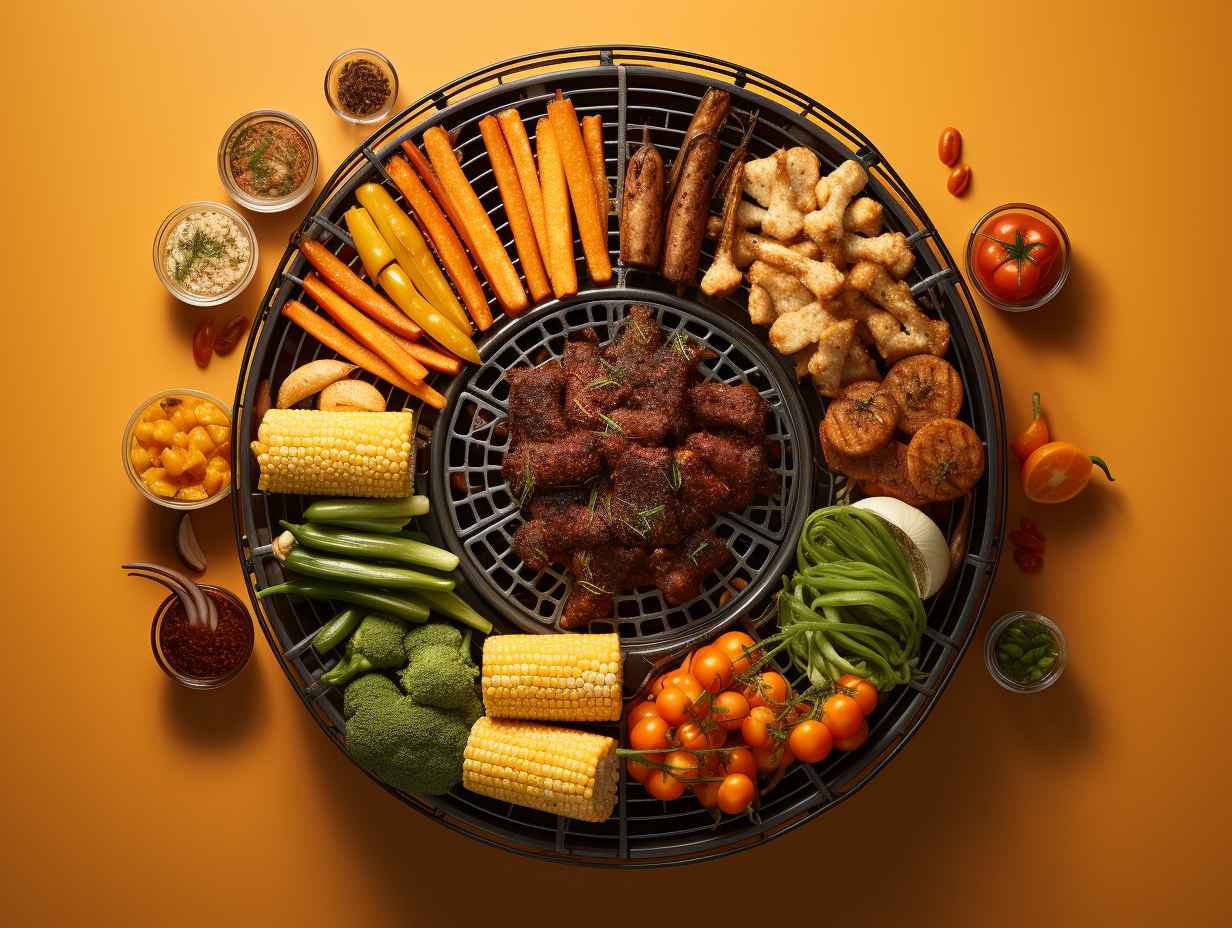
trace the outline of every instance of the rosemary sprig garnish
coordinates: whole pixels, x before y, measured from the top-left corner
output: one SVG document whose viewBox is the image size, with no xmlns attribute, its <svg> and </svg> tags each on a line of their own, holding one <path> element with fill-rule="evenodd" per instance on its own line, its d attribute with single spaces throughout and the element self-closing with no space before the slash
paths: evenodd
<svg viewBox="0 0 1232 928">
<path fill-rule="evenodd" d="M 520 507 L 524 507 L 533 494 L 535 486 L 535 475 L 533 470 L 528 461 L 524 466 L 521 473 L 521 488 L 518 499 Z"/>
<path fill-rule="evenodd" d="M 592 551 L 585 551 L 578 554 L 578 559 L 581 565 L 581 572 L 587 577 L 591 576 Z"/>
<path fill-rule="evenodd" d="M 204 259 L 222 257 L 224 249 L 224 243 L 207 234 L 203 229 L 197 229 L 187 244 L 189 255 L 181 262 L 177 262 L 173 272 L 176 280 L 182 282 L 197 261 Z M 182 239 L 179 247 L 185 247 Z"/>
<path fill-rule="evenodd" d="M 265 181 L 272 175 L 273 171 L 265 157 L 267 151 L 273 143 L 273 138 L 272 134 L 267 133 L 265 140 L 248 159 L 248 167 L 258 181 Z"/>
<path fill-rule="evenodd" d="M 682 330 L 678 330 L 672 337 L 670 343 L 671 349 L 681 357 L 685 361 L 693 361 L 693 348 L 691 340 L 687 334 Z"/>
<path fill-rule="evenodd" d="M 611 591 L 588 580 L 578 580 L 577 584 L 592 595 L 598 596 L 611 595 Z"/>
<path fill-rule="evenodd" d="M 588 513 L 593 516 L 594 514 L 599 494 L 599 489 L 597 485 L 591 489 L 587 505 Z"/>
<path fill-rule="evenodd" d="M 703 541 L 693 550 L 687 556 L 690 562 L 697 567 L 699 555 L 711 544 L 707 541 Z"/>
<path fill-rule="evenodd" d="M 668 479 L 669 486 L 674 490 L 679 490 L 682 485 L 682 475 L 677 461 L 673 459 L 671 466 L 669 470 Z"/>
<path fill-rule="evenodd" d="M 616 420 L 603 413 L 598 413 L 599 418 L 605 423 L 605 431 L 610 432 L 614 432 L 624 434 L 624 430 Z"/>
</svg>

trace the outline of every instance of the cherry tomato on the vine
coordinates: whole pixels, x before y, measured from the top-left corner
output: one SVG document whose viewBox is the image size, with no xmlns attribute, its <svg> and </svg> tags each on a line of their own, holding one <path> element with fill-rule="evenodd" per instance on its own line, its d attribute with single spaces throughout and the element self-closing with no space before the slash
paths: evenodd
<svg viewBox="0 0 1232 928">
<path fill-rule="evenodd" d="M 721 783 L 713 781 L 705 781 L 692 784 L 692 788 L 700 805 L 704 808 L 713 808 L 717 806 L 718 798 L 718 794 Z"/>
<path fill-rule="evenodd" d="M 860 726 L 855 733 L 848 737 L 834 740 L 834 747 L 843 751 L 851 751 L 856 749 L 863 745 L 867 740 L 869 736 L 869 729 L 866 721 L 862 721 Z"/>
<path fill-rule="evenodd" d="M 860 708 L 865 717 L 875 710 L 878 700 L 878 692 L 875 686 L 867 680 L 851 674 L 847 674 L 840 677 L 837 682 L 839 686 L 852 691 L 850 694 Z"/>
<path fill-rule="evenodd" d="M 756 641 L 746 633 L 738 631 L 732 631 L 724 634 L 715 641 L 713 646 L 717 648 L 728 656 L 732 663 L 734 674 L 738 675 L 747 672 L 751 667 L 753 662 L 760 658 L 760 653 L 756 649 Z"/>
<path fill-rule="evenodd" d="M 815 720 L 806 720 L 793 727 L 787 743 L 795 757 L 806 763 L 816 763 L 825 759 L 831 751 L 833 740 L 830 730 L 823 724 Z"/>
<path fill-rule="evenodd" d="M 753 802 L 756 796 L 756 788 L 754 782 L 749 776 L 742 774 L 731 774 L 724 779 L 720 785 L 717 794 L 717 803 L 721 811 L 728 814 L 738 814 L 746 810 Z"/>
<path fill-rule="evenodd" d="M 733 663 L 726 653 L 712 646 L 705 646 L 694 653 L 689 672 L 697 679 L 704 689 L 713 694 L 717 694 L 727 688 L 731 683 L 733 675 Z"/>
<path fill-rule="evenodd" d="M 629 739 L 631 747 L 636 750 L 651 750 L 666 749 L 669 745 L 669 725 L 665 720 L 659 717 L 647 717 L 638 722 L 629 732 Z"/>
<path fill-rule="evenodd" d="M 644 783 L 647 792 L 655 798 L 664 801 L 670 801 L 678 798 L 684 793 L 685 783 L 663 770 L 654 769 Z"/>
<path fill-rule="evenodd" d="M 704 728 L 699 723 L 690 721 L 680 725 L 676 731 L 676 739 L 681 747 L 692 750 L 699 750 L 722 747 L 726 741 L 726 732 L 720 727 L 716 725 L 710 725 Z"/>
<path fill-rule="evenodd" d="M 696 780 L 699 775 L 701 763 L 696 755 L 688 751 L 677 750 L 671 752 L 664 758 L 663 763 L 671 769 L 672 774 L 682 781 Z"/>
<path fill-rule="evenodd" d="M 757 762 L 752 751 L 745 747 L 735 747 L 723 754 L 722 771 L 726 774 L 742 773 L 754 778 L 757 772 Z"/>
<path fill-rule="evenodd" d="M 770 730 L 775 720 L 775 713 L 766 706 L 756 706 L 751 709 L 748 717 L 741 724 L 741 734 L 744 741 L 751 748 L 760 748 L 766 746 L 771 740 Z"/>
<path fill-rule="evenodd" d="M 642 718 L 649 717 L 659 717 L 658 709 L 654 701 L 644 701 L 639 703 L 631 709 L 627 715 L 627 725 L 630 729 L 636 725 Z"/>
<path fill-rule="evenodd" d="M 711 706 L 711 717 L 727 731 L 734 731 L 740 728 L 744 720 L 749 715 L 751 708 L 747 699 L 744 695 L 735 691 L 729 690 L 720 693 L 715 697 Z"/>
<path fill-rule="evenodd" d="M 854 699 L 841 693 L 837 693 L 827 697 L 822 706 L 822 721 L 830 731 L 835 741 L 853 736 L 863 723 L 864 714 Z"/>
<path fill-rule="evenodd" d="M 747 697 L 751 706 L 769 706 L 773 708 L 778 708 L 786 704 L 790 691 L 790 685 L 783 675 L 775 671 L 766 671 L 760 674 L 755 684 L 749 688 Z"/>
</svg>

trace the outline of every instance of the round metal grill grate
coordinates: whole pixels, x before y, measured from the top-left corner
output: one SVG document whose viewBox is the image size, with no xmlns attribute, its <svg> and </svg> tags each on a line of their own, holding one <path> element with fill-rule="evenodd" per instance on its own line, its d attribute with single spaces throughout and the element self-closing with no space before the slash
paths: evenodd
<svg viewBox="0 0 1232 928">
<path fill-rule="evenodd" d="M 656 588 L 646 588 L 616 597 L 614 621 L 593 621 L 588 631 L 618 631 L 628 651 L 650 656 L 662 650 L 665 637 L 692 636 L 724 624 L 774 587 L 794 548 L 783 540 L 797 535 L 812 502 L 812 446 L 809 440 L 798 443 L 792 436 L 808 436 L 812 428 L 792 376 L 783 363 L 745 332 L 710 310 L 659 294 L 622 290 L 619 298 L 587 297 L 549 306 L 530 316 L 509 321 L 484 342 L 482 366 L 461 374 L 450 391 L 447 415 L 438 418 L 433 437 L 432 496 L 439 529 L 452 549 L 466 551 L 462 568 L 469 582 L 494 610 L 527 631 L 546 631 L 558 622 L 573 581 L 569 573 L 552 568 L 538 572 L 526 566 L 512 548 L 512 537 L 524 516 L 506 486 L 500 468 L 510 440 L 504 425 L 509 389 L 505 371 L 562 357 L 566 341 L 591 328 L 605 344 L 616 336 L 632 304 L 650 305 L 667 340 L 681 333 L 708 352 L 698 368 L 701 381 L 753 384 L 770 405 L 767 433 L 768 453 L 779 487 L 772 497 L 760 499 L 743 512 L 719 515 L 713 528 L 736 557 L 733 563 L 709 576 L 699 597 L 678 607 L 669 605 Z"/>
<path fill-rule="evenodd" d="M 669 162 L 700 98 L 710 85 L 730 91 L 735 115 L 760 114 L 749 156 L 764 157 L 780 146 L 808 145 L 828 171 L 849 156 L 859 158 L 870 174 L 867 193 L 885 206 L 887 228 L 909 236 L 919 260 L 908 281 L 922 307 L 951 324 L 951 359 L 962 377 L 966 399 L 962 415 L 987 442 L 989 473 L 974 491 L 969 550 L 949 587 L 928 603 L 929 625 L 919 659 L 922 680 L 888 694 L 871 720 L 869 742 L 855 753 L 834 752 L 821 766 L 794 765 L 752 818 L 728 817 L 716 826 L 707 812 L 688 799 L 662 804 L 622 777 L 618 813 L 605 823 L 581 824 L 456 790 L 442 797 L 419 797 L 388 790 L 408 805 L 481 842 L 537 857 L 596 865 L 642 867 L 700 861 L 746 849 L 794 829 L 850 795 L 871 779 L 919 728 L 953 673 L 976 627 L 1000 553 L 1005 507 L 1004 427 L 999 386 L 983 328 L 952 258 L 917 200 L 871 142 L 822 104 L 762 74 L 716 59 L 644 46 L 569 48 L 523 56 L 464 76 L 413 103 L 352 153 L 328 179 L 300 229 L 360 270 L 341 220 L 361 182 L 383 182 L 397 201 L 402 199 L 381 166 L 404 139 L 418 140 L 424 128 L 438 124 L 455 133 L 461 163 L 516 264 L 511 235 L 477 129 L 479 118 L 516 105 L 531 129 L 558 86 L 572 98 L 580 114 L 604 116 L 608 176 L 619 187 L 629 149 L 649 124 L 655 143 Z M 297 365 L 332 354 L 280 315 L 288 299 L 305 299 L 300 282 L 307 269 L 299 253 L 289 247 L 280 260 L 249 337 L 236 392 L 235 491 L 232 495 L 238 549 L 250 593 L 283 579 L 281 568 L 265 551 L 282 518 L 298 522 L 307 499 L 257 491 L 257 466 L 242 450 L 255 433 L 258 391 L 279 383 Z M 755 358 L 765 334 L 748 328 L 744 293 L 703 306 L 681 300 L 655 275 L 618 266 L 618 225 L 612 216 L 608 235 L 618 286 L 586 289 L 569 304 L 548 304 L 517 320 L 502 320 L 479 343 L 484 359 L 513 363 L 544 346 L 520 341 L 520 327 L 563 313 L 535 337 L 563 341 L 571 312 L 608 314 L 632 302 L 650 303 L 672 318 L 701 320 L 735 346 Z M 751 510 L 730 519 L 756 539 L 791 549 L 791 518 L 834 500 L 836 484 L 820 465 L 814 428 L 796 431 L 789 406 L 802 401 L 811 423 L 822 413 L 816 395 L 754 379 L 742 359 L 714 366 L 718 379 L 748 375 L 762 392 L 776 388 L 785 400 L 775 425 L 793 440 L 779 467 L 795 469 L 777 529 L 773 513 Z M 338 655 L 317 656 L 311 638 L 332 613 L 329 604 L 275 597 L 252 603 L 264 633 L 295 691 L 326 734 L 345 750 L 340 692 L 321 687 L 317 679 Z M 767 555 L 763 586 L 742 596 L 740 608 L 704 623 L 696 615 L 639 624 L 634 614 L 615 622 L 629 650 L 625 677 L 636 685 L 652 668 L 705 629 L 736 622 L 754 634 L 780 576 L 772 556 Z M 499 468 L 505 444 L 495 430 L 503 413 L 498 370 L 483 379 L 471 374 L 469 400 L 452 403 L 442 417 L 423 409 L 420 436 L 453 429 L 466 447 L 466 468 Z M 510 513 L 496 483 L 477 494 L 464 517 L 450 500 L 426 526 L 438 541 L 467 529 L 479 540 Z M 430 479 L 444 479 L 441 444 L 419 454 L 417 490 L 428 493 Z M 519 605 L 521 619 L 492 615 L 503 631 L 529 627 L 551 632 L 550 618 Z M 513 566 L 500 563 L 506 540 L 491 550 L 483 571 L 512 584 Z M 470 564 L 470 585 L 482 590 L 474 545 L 454 548 Z M 731 122 L 722 134 L 723 158 L 738 143 L 741 130 Z M 381 382 L 391 408 L 401 408 L 408 397 Z M 464 388 L 438 377 L 434 385 L 443 392 Z M 734 576 L 729 572 L 715 578 L 720 593 Z M 468 402 L 493 420 L 476 422 Z M 556 598 L 562 590 L 546 585 L 542 592 Z M 579 281 L 587 279 L 578 247 Z M 641 608 L 632 596 L 624 609 Z"/>
</svg>

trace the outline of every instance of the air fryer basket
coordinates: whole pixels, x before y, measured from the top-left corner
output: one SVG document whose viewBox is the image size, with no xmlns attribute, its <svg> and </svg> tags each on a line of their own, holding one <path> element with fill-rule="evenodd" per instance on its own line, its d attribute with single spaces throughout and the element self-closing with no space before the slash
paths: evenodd
<svg viewBox="0 0 1232 928">
<path fill-rule="evenodd" d="M 715 827 L 709 812 L 686 799 L 663 804 L 622 776 L 617 814 L 606 822 L 591 825 L 501 803 L 457 788 L 444 797 L 419 797 L 384 788 L 410 806 L 481 842 L 540 858 L 594 865 L 645 867 L 701 861 L 752 847 L 794 829 L 855 792 L 901 749 L 934 706 L 974 633 L 991 585 L 1004 533 L 1005 486 L 1004 427 L 999 383 L 982 324 L 953 259 L 917 200 L 869 140 L 822 104 L 764 75 L 703 55 L 638 46 L 595 46 L 557 50 L 518 57 L 464 76 L 413 103 L 352 153 L 331 176 L 299 229 L 359 268 L 341 219 L 359 183 L 380 182 L 400 201 L 382 166 L 404 139 L 418 140 L 424 129 L 437 123 L 455 133 L 462 166 L 512 255 L 516 254 L 476 124 L 482 117 L 516 105 L 530 129 L 559 86 L 582 114 L 603 116 L 608 175 L 615 178 L 617 203 L 627 155 L 648 124 L 656 147 L 670 160 L 704 91 L 714 85 L 731 92 L 734 116 L 721 138 L 724 158 L 739 143 L 742 121 L 759 114 L 749 156 L 761 158 L 781 146 L 806 145 L 818 154 L 826 171 L 852 156 L 864 163 L 870 178 L 866 193 L 883 203 L 888 229 L 908 235 L 918 262 L 908 281 L 919 303 L 951 325 L 951 355 L 965 388 L 963 416 L 986 442 L 989 471 L 973 493 L 969 549 L 946 589 L 927 604 L 929 623 L 919 661 L 923 679 L 887 695 L 872 718 L 869 742 L 853 753 L 836 752 L 821 765 L 794 765 L 751 817 L 726 817 Z M 753 632 L 773 624 L 773 593 L 793 554 L 795 532 L 810 508 L 832 502 L 841 484 L 822 468 L 814 425 L 823 410 L 813 390 L 796 388 L 786 363 L 763 347 L 764 332 L 750 327 L 744 307 L 747 290 L 720 301 L 684 299 L 656 275 L 618 265 L 618 224 L 609 216 L 609 244 L 617 277 L 612 287 L 586 287 L 571 301 L 551 301 L 518 319 L 505 319 L 490 297 L 498 323 L 478 341 L 485 365 L 433 383 L 452 400 L 442 414 L 420 411 L 417 490 L 433 495 L 434 512 L 423 528 L 462 557 L 466 583 L 459 588 L 505 632 L 532 629 L 549 634 L 560 585 L 549 573 L 531 587 L 496 541 L 513 530 L 516 516 L 499 484 L 503 382 L 497 369 L 556 346 L 581 319 L 607 323 L 632 302 L 649 303 L 666 323 L 729 352 L 713 368 L 720 380 L 750 379 L 775 406 L 774 431 L 782 445 L 783 496 L 726 521 L 733 538 L 745 531 L 749 545 L 736 568 L 716 574 L 703 597 L 675 612 L 643 594 L 621 603 L 629 615 L 614 622 L 627 652 L 627 691 L 677 652 L 731 624 Z M 257 617 L 288 679 L 322 729 L 345 749 L 340 694 L 317 681 L 338 655 L 319 657 L 311 647 L 312 634 L 334 613 L 328 605 L 279 596 L 258 602 L 255 592 L 283 578 L 267 547 L 281 519 L 299 519 L 306 499 L 257 491 L 257 465 L 243 448 L 255 434 L 257 392 L 277 385 L 295 366 L 332 354 L 280 315 L 284 302 L 301 298 L 305 260 L 291 247 L 286 248 L 250 333 L 236 392 L 235 491 L 232 495 L 238 549 Z M 493 601 L 518 585 L 537 592 L 521 608 Z M 459 445 L 484 448 L 481 469 L 452 456 Z M 743 594 L 714 610 L 737 574 L 750 582 Z M 480 488 L 467 500 L 448 480 L 452 469 Z M 392 408 L 402 408 L 407 396 L 381 383 Z M 579 247 L 579 281 L 588 280 Z M 552 601 L 548 614 L 531 609 Z"/>
<path fill-rule="evenodd" d="M 525 631 L 546 632 L 558 622 L 573 581 L 569 573 L 553 568 L 539 572 L 526 567 L 512 549 L 511 538 L 524 516 L 505 485 L 500 467 L 510 439 L 503 425 L 509 391 L 505 371 L 561 357 L 566 342 L 590 327 L 604 344 L 616 336 L 632 304 L 651 306 L 667 340 L 679 332 L 706 351 L 698 373 L 704 382 L 752 383 L 770 404 L 767 434 L 769 456 L 780 488 L 772 498 L 756 500 L 745 512 L 719 515 L 713 528 L 736 557 L 731 565 L 709 576 L 699 597 L 680 606 L 669 606 L 656 588 L 616 596 L 615 621 L 594 621 L 587 631 L 618 631 L 628 652 L 654 658 L 681 638 L 715 630 L 775 589 L 794 548 L 783 540 L 797 536 L 812 501 L 812 449 L 809 420 L 788 365 L 765 348 L 751 334 L 715 312 L 660 293 L 617 288 L 610 296 L 599 292 L 549 305 L 529 316 L 509 320 L 485 338 L 482 365 L 465 371 L 451 383 L 446 414 L 438 418 L 432 439 L 431 490 L 436 530 L 451 549 L 464 552 L 462 574 L 488 607 Z"/>
</svg>

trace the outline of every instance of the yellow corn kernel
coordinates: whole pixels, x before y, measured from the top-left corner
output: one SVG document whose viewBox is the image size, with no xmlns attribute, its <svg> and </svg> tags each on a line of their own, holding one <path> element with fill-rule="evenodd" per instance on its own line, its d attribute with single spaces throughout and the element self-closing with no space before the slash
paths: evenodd
<svg viewBox="0 0 1232 928">
<path fill-rule="evenodd" d="M 160 462 L 169 477 L 178 478 L 185 472 L 188 464 L 188 453 L 181 449 L 174 447 L 168 447 L 162 453 Z"/>
<path fill-rule="evenodd" d="M 165 480 L 167 475 L 165 469 L 159 466 L 154 466 L 147 469 L 141 473 L 141 478 L 148 486 L 156 482 Z"/>
<path fill-rule="evenodd" d="M 164 479 L 155 481 L 149 485 L 150 490 L 154 493 L 159 496 L 170 498 L 175 497 L 180 488 L 174 483 Z"/>
<path fill-rule="evenodd" d="M 205 455 L 198 449 L 192 448 L 185 452 L 186 459 L 185 470 L 192 475 L 197 480 L 204 476 L 207 468 L 207 461 Z"/>
<path fill-rule="evenodd" d="M 202 480 L 202 485 L 207 493 L 212 496 L 221 490 L 229 481 L 229 471 L 207 470 Z"/>
<path fill-rule="evenodd" d="M 207 499 L 209 494 L 206 491 L 199 483 L 187 486 L 182 486 L 175 495 L 177 499 L 185 501 L 199 501 Z"/>
<path fill-rule="evenodd" d="M 195 415 L 198 421 L 202 425 L 229 425 L 229 419 L 224 412 L 212 403 L 206 401 L 202 401 L 195 406 Z"/>
<path fill-rule="evenodd" d="M 133 468 L 139 473 L 143 472 L 154 464 L 150 450 L 143 447 L 139 444 L 134 444 L 130 450 L 130 462 Z"/>
<path fill-rule="evenodd" d="M 176 432 L 173 438 L 172 443 L 175 447 L 185 449 L 189 448 L 189 433 L 180 431 L 182 432 Z"/>
<path fill-rule="evenodd" d="M 148 446 L 153 443 L 153 423 L 145 421 L 141 421 L 135 424 L 132 432 L 133 436 L 140 444 Z"/>
<path fill-rule="evenodd" d="M 230 441 L 227 441 L 218 445 L 214 452 L 214 456 L 221 458 L 229 463 L 230 460 L 232 447 Z"/>
<path fill-rule="evenodd" d="M 190 431 L 199 424 L 196 416 L 193 410 L 185 403 L 176 407 L 170 418 L 175 425 L 177 430 L 186 432 Z"/>
<path fill-rule="evenodd" d="M 152 430 L 152 437 L 154 442 L 161 445 L 171 445 L 177 430 L 173 422 L 167 419 L 162 419 L 154 423 Z"/>
<path fill-rule="evenodd" d="M 622 710 L 622 657 L 618 634 L 611 633 L 590 635 L 493 635 L 484 640 L 482 693 L 488 717 L 566 721 L 618 721 Z"/>
<path fill-rule="evenodd" d="M 231 430 L 229 426 L 223 425 L 215 425 L 211 424 L 205 427 L 209 435 L 217 446 L 230 441 L 230 436 Z"/>
<path fill-rule="evenodd" d="M 214 450 L 216 444 L 210 436 L 205 427 L 200 425 L 193 428 L 188 434 L 188 446 L 199 450 L 208 455 Z"/>
<path fill-rule="evenodd" d="M 143 412 L 142 416 L 142 420 L 152 422 L 166 418 L 166 412 L 160 403 L 156 402 L 147 407 Z"/>
<path fill-rule="evenodd" d="M 208 471 L 226 472 L 230 470 L 229 458 L 224 457 L 216 454 L 208 459 L 207 466 Z"/>
</svg>

